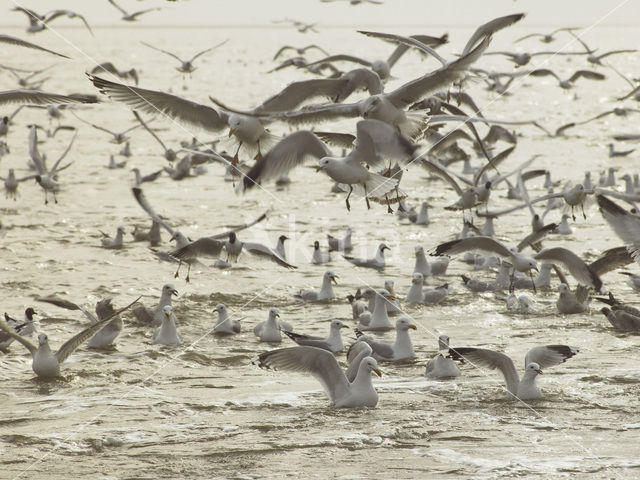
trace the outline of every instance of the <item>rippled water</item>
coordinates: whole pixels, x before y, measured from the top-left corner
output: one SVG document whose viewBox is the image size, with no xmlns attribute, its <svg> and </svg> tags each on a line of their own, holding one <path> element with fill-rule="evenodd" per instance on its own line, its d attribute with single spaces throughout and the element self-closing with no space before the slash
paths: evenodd
<svg viewBox="0 0 640 480">
<path fill-rule="evenodd" d="M 523 316 L 507 312 L 503 301 L 490 294 L 471 294 L 461 287 L 458 276 L 469 268 L 458 259 L 452 261 L 446 278 L 456 291 L 441 306 L 405 309 L 420 327 L 412 336 L 418 358 L 408 363 L 383 365 L 384 377 L 373 380 L 381 398 L 376 409 L 332 411 L 317 382 L 302 375 L 264 372 L 249 363 L 256 354 L 271 347 L 257 342 L 251 331 L 273 305 L 301 332 L 324 335 L 334 317 L 350 321 L 351 309 L 343 298 L 361 285 L 382 286 L 385 279 L 393 279 L 401 299 L 409 288 L 415 244 L 429 249 L 460 231 L 460 217 L 442 209 L 455 200 L 453 192 L 414 167 L 402 180 L 411 205 L 429 199 L 433 223 L 427 228 L 403 224 L 377 204 L 368 212 L 363 200 L 352 199 L 352 212 L 346 212 L 343 196 L 328 193 L 331 184 L 325 176 L 303 167 L 292 173 L 292 187 L 281 192 L 273 187 L 238 198 L 215 164 L 207 175 L 174 182 L 166 177 L 143 187 L 148 200 L 173 226 L 193 237 L 212 234 L 273 209 L 268 219 L 240 237 L 273 245 L 280 233 L 289 235 L 288 258 L 299 267 L 295 272 L 244 257 L 231 270 L 193 269 L 190 284 L 173 277 L 174 265 L 155 260 L 144 243 L 128 243 L 121 252 L 100 249 L 100 232 L 150 223 L 130 193 L 130 170 L 107 170 L 108 155 L 118 150 L 105 135 L 78 122 L 68 112 L 62 122 L 81 127 L 70 157 L 74 165 L 62 173 L 58 204 L 44 205 L 41 191 L 31 181 L 21 185 L 18 201 L 2 200 L 1 278 L 4 310 L 15 316 L 32 304 L 41 315 L 39 325 L 56 347 L 86 324 L 82 316 L 32 301 L 37 295 L 56 294 L 90 307 L 107 295 L 120 307 L 142 294 L 146 305 L 156 302 L 162 285 L 173 280 L 180 294 L 174 303 L 185 347 L 151 346 L 152 330 L 127 322 L 114 351 L 89 351 L 83 346 L 64 363 L 62 380 L 35 379 L 25 350 L 15 344 L 0 362 L 0 440 L 2 477 L 65 478 L 90 474 L 97 478 L 437 478 L 637 478 L 640 377 L 637 366 L 637 337 L 615 333 L 594 304 L 589 313 L 566 316 L 556 314 L 554 289 L 537 293 L 534 314 Z M 95 91 L 83 74 L 97 62 L 112 60 L 119 67 L 140 66 L 142 87 L 165 90 L 205 103 L 209 94 L 237 107 L 251 107 L 303 74 L 286 70 L 264 76 L 279 45 L 317 41 L 331 51 L 386 56 L 390 48 L 345 29 L 328 29 L 313 37 L 272 29 L 144 29 L 98 29 L 99 44 L 74 28 L 59 31 L 90 56 L 83 57 L 50 32 L 36 39 L 73 55 L 79 61 L 54 67 L 46 86 L 49 91 Z M 474 345 L 506 351 L 520 362 L 527 350 L 535 345 L 566 343 L 580 347 L 580 355 L 547 371 L 539 381 L 546 398 L 528 405 L 507 399 L 500 374 L 463 367 L 463 376 L 453 381 L 432 381 L 423 377 L 425 361 L 434 354 L 438 333 L 447 332 L 454 345 Z M 586 118 L 611 108 L 610 98 L 627 92 L 627 86 L 611 73 L 604 84 L 585 81 L 567 93 L 547 79 L 527 79 L 504 99 L 484 92 L 481 82 L 469 87 L 488 118 L 538 119 L 552 130 L 572 118 Z M 612 164 L 624 172 L 638 171 L 638 155 L 611 161 L 605 149 L 612 133 L 637 131 L 637 119 L 612 117 L 573 130 L 568 138 L 546 138 L 533 128 L 521 127 L 518 147 L 504 168 L 511 168 L 537 152 L 544 155 L 535 165 L 551 169 L 554 179 L 581 181 L 585 170 L 596 173 Z M 384 273 L 357 269 L 336 255 L 330 267 L 340 275 L 337 301 L 320 305 L 298 305 L 292 298 L 300 287 L 319 287 L 325 267 L 308 264 L 313 242 L 329 233 L 340 235 L 349 224 L 354 227 L 355 256 L 370 256 L 383 239 L 392 247 Z M 621 243 L 604 223 L 595 206 L 573 224 L 573 236 L 549 238 L 547 246 L 563 245 L 589 258 Z M 28 123 L 47 121 L 42 110 L 21 112 L 9 135 L 11 154 L 0 160 L 2 173 L 12 166 L 26 175 Z M 200 67 L 185 83 L 166 58 L 138 44 L 140 40 L 187 54 L 229 37 L 228 45 L 198 60 Z M 158 146 L 144 131 L 135 131 L 132 142 L 134 156 L 128 163 L 149 173 L 165 164 Z M 106 103 L 77 112 L 83 117 L 113 129 L 126 127 L 133 119 L 128 107 Z M 243 321 L 243 333 L 230 339 L 212 337 L 213 307 L 222 301 Z M 513 244 L 530 230 L 528 212 L 522 210 L 495 223 L 499 238 Z M 638 31 L 599 29 L 588 37 L 603 48 L 638 45 Z M 397 65 L 395 85 L 436 66 L 410 54 Z M 189 129 L 158 119 L 161 139 L 171 146 L 193 135 Z M 623 299 L 634 301 L 635 295 L 616 272 L 604 276 L 605 285 Z M 40 146 L 53 159 L 64 149 L 70 136 L 64 132 Z M 586 63 L 582 58 L 559 58 L 548 64 L 568 75 Z M 20 52 L 11 65 L 34 68 L 52 60 Z M 496 35 L 493 49 L 505 48 L 527 29 L 517 28 Z M 638 71 L 638 56 L 623 55 L 611 59 L 623 73 Z M 453 43 L 442 51 L 459 51 L 471 29 L 448 29 Z M 501 190 L 492 194 L 493 209 L 512 204 Z M 507 62 L 495 57 L 480 60 L 479 65 L 508 69 Z M 541 181 L 532 181 L 531 195 L 545 194 Z M 341 122 L 321 128 L 340 131 L 353 122 Z M 288 129 L 274 123 L 273 133 L 284 134 Z M 7 76 L 2 77 L 3 89 L 14 88 Z M 526 46 L 532 50 L 545 47 L 533 41 Z M 203 141 L 214 137 L 195 131 Z"/>
</svg>

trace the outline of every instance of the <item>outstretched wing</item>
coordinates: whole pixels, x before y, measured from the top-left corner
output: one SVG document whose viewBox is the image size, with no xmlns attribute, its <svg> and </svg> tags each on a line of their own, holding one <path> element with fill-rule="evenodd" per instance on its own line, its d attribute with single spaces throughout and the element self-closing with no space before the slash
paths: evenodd
<svg viewBox="0 0 640 480">
<path fill-rule="evenodd" d="M 62 345 L 55 354 L 58 363 L 62 363 L 71 353 L 103 327 L 112 319 L 128 309 L 142 297 L 138 297 L 137 299 L 126 306 L 110 315 L 104 319 L 92 325 L 74 336 Z"/>
<path fill-rule="evenodd" d="M 322 385 L 325 391 L 332 401 L 343 397 L 349 392 L 349 384 L 334 355 L 328 351 L 314 347 L 304 346 L 294 347 L 274 350 L 260 354 L 257 359 L 252 362 L 261 368 L 266 369 L 291 371 L 311 373 Z"/>
<path fill-rule="evenodd" d="M 525 367 L 532 362 L 536 363 L 543 369 L 563 363 L 568 359 L 574 356 L 579 352 L 578 348 L 565 345 L 548 345 L 531 348 L 525 357 Z"/>
</svg>

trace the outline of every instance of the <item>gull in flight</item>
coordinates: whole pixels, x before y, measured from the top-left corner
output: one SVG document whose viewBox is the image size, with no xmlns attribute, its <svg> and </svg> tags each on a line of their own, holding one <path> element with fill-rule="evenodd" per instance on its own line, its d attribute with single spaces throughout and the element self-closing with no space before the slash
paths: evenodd
<svg viewBox="0 0 640 480">
<path fill-rule="evenodd" d="M 177 70 L 182 73 L 192 73 L 197 68 L 192 64 L 197 58 L 206 53 L 218 48 L 227 42 L 229 40 L 225 40 L 218 44 L 213 47 L 208 48 L 196 54 L 188 60 L 184 60 L 172 53 L 144 42 L 140 42 L 144 45 L 155 50 L 165 54 L 177 60 L 181 63 L 180 67 L 176 67 L 176 71 Z"/>
<path fill-rule="evenodd" d="M 60 365 L 83 343 L 104 327 L 116 316 L 122 313 L 133 305 L 134 302 L 108 316 L 104 319 L 88 327 L 77 334 L 63 344 L 55 353 L 51 351 L 48 341 L 47 335 L 43 333 L 39 334 L 37 346 L 27 339 L 16 333 L 4 320 L 0 319 L 0 328 L 24 346 L 32 354 L 32 370 L 40 377 L 60 377 Z"/>
<path fill-rule="evenodd" d="M 116 4 L 114 0 L 108 0 L 110 4 L 111 4 L 120 11 L 123 15 L 121 20 L 132 22 L 137 20 L 139 16 L 145 13 L 150 12 L 156 10 L 161 10 L 158 7 L 146 9 L 134 12 L 135 13 L 130 13 L 125 10 Z"/>
<path fill-rule="evenodd" d="M 378 397 L 371 380 L 371 371 L 382 377 L 375 359 L 369 356 L 364 357 L 357 366 L 357 374 L 351 382 L 345 374 L 332 353 L 326 350 L 310 346 L 299 346 L 270 351 L 260 354 L 253 363 L 264 369 L 304 372 L 313 375 L 322 385 L 334 408 L 350 408 L 375 407 L 378 401 Z"/>
<path fill-rule="evenodd" d="M 547 345 L 532 348 L 525 356 L 525 373 L 521 380 L 518 374 L 514 362 L 510 357 L 503 353 L 487 349 L 469 347 L 455 348 L 449 348 L 449 354 L 452 359 L 487 367 L 500 370 L 505 379 L 508 392 L 512 395 L 522 400 L 530 400 L 544 398 L 536 383 L 537 376 L 543 373 L 541 369 L 561 364 L 578 353 L 579 349 L 565 345 Z"/>
</svg>

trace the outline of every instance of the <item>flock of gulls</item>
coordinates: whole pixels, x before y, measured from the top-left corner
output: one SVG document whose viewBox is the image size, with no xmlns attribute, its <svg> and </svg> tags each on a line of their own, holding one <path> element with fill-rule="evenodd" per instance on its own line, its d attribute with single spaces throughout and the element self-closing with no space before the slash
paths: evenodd
<svg viewBox="0 0 640 480">
<path fill-rule="evenodd" d="M 525 17 L 522 13 L 493 19 L 477 28 L 455 58 L 443 58 L 437 50 L 449 36 L 402 35 L 379 32 L 360 32 L 390 47 L 387 59 L 362 59 L 347 52 L 330 55 L 321 45 L 284 46 L 274 55 L 274 62 L 293 54 L 273 69 L 298 68 L 305 76 L 250 110 L 230 107 L 213 97 L 205 104 L 167 92 L 138 87 L 139 71 L 105 62 L 87 73 L 89 93 L 63 93 L 43 91 L 46 69 L 30 72 L 6 64 L 0 67 L 17 79 L 20 89 L 0 92 L 0 105 L 19 104 L 19 109 L 5 115 L 0 124 L 1 152 L 10 156 L 10 137 L 22 108 L 38 107 L 57 123 L 56 129 L 29 125 L 29 174 L 20 175 L 12 168 L 2 177 L 7 199 L 15 201 L 22 181 L 33 180 L 43 190 L 45 203 L 57 203 L 64 188 L 64 172 L 74 161 L 64 162 L 82 129 L 60 124 L 60 109 L 111 101 L 130 107 L 136 123 L 118 133 L 87 121 L 78 110 L 73 114 L 85 127 L 96 129 L 121 150 L 111 156 L 108 168 L 123 168 L 131 155 L 130 140 L 133 135 L 152 135 L 168 165 L 147 175 L 136 169 L 131 193 L 152 222 L 149 230 L 134 230 L 134 240 L 150 242 L 155 258 L 176 264 L 175 278 L 186 267 L 186 282 L 204 257 L 215 258 L 214 268 L 232 268 L 243 254 L 273 262 L 263 268 L 301 269 L 287 260 L 284 234 L 275 247 L 241 240 L 242 232 L 268 217 L 268 212 L 254 221 L 211 236 L 191 238 L 177 230 L 152 207 L 141 186 L 167 174 L 173 181 L 207 173 L 206 165 L 219 165 L 238 195 L 266 196 L 271 183 L 287 184 L 294 169 L 310 162 L 331 180 L 326 186 L 344 197 L 344 208 L 351 209 L 354 196 L 371 208 L 386 208 L 389 220 L 429 225 L 429 208 L 444 208 L 460 216 L 462 231 L 455 239 L 415 250 L 416 261 L 408 293 L 402 302 L 390 280 L 381 288 L 363 288 L 346 297 L 344 318 L 330 320 L 327 337 L 303 335 L 280 318 L 278 307 L 269 308 L 268 319 L 253 328 L 254 336 L 273 347 L 282 341 L 291 345 L 262 352 L 252 362 L 260 368 L 312 374 L 322 385 L 334 407 L 376 407 L 379 398 L 371 378 L 383 375 L 378 362 L 400 362 L 415 358 L 410 332 L 419 326 L 403 310 L 402 304 L 433 305 L 448 297 L 450 284 L 429 286 L 425 283 L 446 273 L 450 261 L 464 260 L 478 269 L 497 269 L 495 281 L 485 281 L 462 275 L 463 286 L 474 292 L 496 292 L 512 312 L 530 312 L 537 291 L 550 288 L 553 271 L 559 280 L 557 307 L 562 315 L 587 311 L 592 296 L 608 305 L 601 310 L 615 330 L 640 332 L 640 310 L 620 302 L 600 278 L 606 273 L 640 261 L 640 218 L 635 202 L 640 201 L 638 175 L 625 174 L 625 188 L 617 188 L 613 168 L 595 182 L 588 174 L 582 184 L 553 182 L 550 170 L 535 168 L 536 156 L 507 170 L 505 162 L 517 148 L 518 136 L 513 128 L 526 124 L 549 136 L 563 136 L 567 130 L 610 115 L 627 116 L 639 110 L 619 106 L 584 121 L 573 121 L 552 132 L 536 121 L 500 121 L 486 118 L 464 88 L 470 82 L 486 82 L 487 88 L 506 96 L 518 78 L 555 77 L 562 89 L 578 88 L 580 82 L 606 80 L 604 72 L 582 68 L 565 80 L 547 68 L 525 69 L 536 56 L 567 55 L 584 57 L 591 65 L 604 65 L 605 58 L 633 50 L 598 53 L 583 42 L 578 28 L 564 28 L 548 33 L 527 35 L 518 40 L 534 49 L 538 40 L 546 45 L 546 51 L 523 53 L 491 50 L 492 39 Z M 68 300 L 50 296 L 36 299 L 69 310 L 80 310 L 91 323 L 54 352 L 42 331 L 33 343 L 35 308 L 27 307 L 23 318 L 0 320 L 0 347 L 11 355 L 21 354 L 11 343 L 18 342 L 31 353 L 33 371 L 40 377 L 59 377 L 63 361 L 85 342 L 97 350 L 112 347 L 123 327 L 122 314 L 129 310 L 136 325 L 155 329 L 152 344 L 173 345 L 189 341 L 181 336 L 171 300 L 178 294 L 174 284 L 163 285 L 157 305 L 145 307 L 138 299 L 117 310 L 108 298 L 98 302 L 95 314 Z M 501 352 L 480 348 L 451 346 L 449 336 L 438 337 L 438 353 L 426 362 L 425 375 L 433 379 L 461 376 L 460 363 L 499 370 L 504 376 L 508 394 L 523 401 L 543 397 L 535 379 L 545 370 L 578 355 L 579 348 L 563 344 L 535 346 L 526 353 L 522 378 L 513 359 Z M 592 199 L 621 243 L 590 264 L 569 248 L 543 246 L 547 235 L 571 233 L 570 221 L 585 217 L 584 204 Z M 382 241 L 371 258 L 353 257 L 352 227 L 340 237 L 328 236 L 326 248 L 316 241 L 309 257 L 312 264 L 323 266 L 339 255 L 358 268 L 384 272 L 387 244 Z M 413 207 L 401 184 L 403 175 L 420 168 L 441 180 L 442 188 L 454 191 L 458 199 L 451 205 L 431 205 L 428 201 Z M 219 150 L 217 140 L 206 145 L 194 137 L 175 150 L 164 144 L 155 125 L 168 119 L 215 135 L 227 133 L 236 143 L 230 151 Z M 494 220 L 521 209 L 531 212 L 531 234 L 507 243 L 495 238 Z M 409 50 L 438 65 L 389 89 L 395 66 Z M 339 275 L 327 268 L 316 289 L 304 289 L 292 294 L 297 302 L 340 302 L 334 290 Z M 178 62 L 172 65 L 185 76 L 194 74 L 198 58 L 225 46 L 225 41 L 184 58 L 145 42 L 161 68 L 168 55 Z M 41 14 L 16 6 L 30 21 L 26 32 L 37 33 L 62 17 L 80 20 L 92 36 L 94 32 L 83 16 L 65 9 Z M 245 327 L 223 303 L 215 306 L 214 334 L 235 335 Z M 0 34 L 0 41 L 36 55 L 64 56 L 33 41 Z M 68 146 L 53 162 L 40 151 L 43 137 L 49 138 L 67 130 Z M 502 55 L 514 63 L 512 71 L 494 72 L 475 67 L 483 55 Z M 114 237 L 104 232 L 100 245 L 105 249 L 122 249 L 126 230 L 119 226 Z M 345 366 L 335 357 L 345 349 L 341 332 L 354 324 L 356 340 L 348 346 Z M 530 199 L 527 182 L 544 177 L 548 195 Z M 577 51 L 549 48 L 562 35 L 582 46 Z M 110 0 L 125 21 L 135 21 L 155 8 L 129 13 Z M 331 123 L 347 119 L 355 119 L 355 131 L 331 131 Z M 315 25 L 288 19 L 281 20 L 303 33 L 317 31 Z M 175 244 L 170 250 L 159 250 L 161 229 L 167 231 Z M 546 214 L 555 210 L 564 211 L 560 222 L 545 223 Z M 627 79 L 632 91 L 621 99 L 638 98 L 637 80 Z M 492 193 L 507 187 L 508 207 Z M 640 289 L 640 278 L 624 271 L 635 289 Z M 283 136 L 271 133 L 284 125 L 293 131 Z M 478 169 L 470 166 L 471 152 L 480 157 Z M 395 341 L 385 341 L 384 332 L 395 331 Z M 617 151 L 612 143 L 610 156 L 631 154 Z M 462 174 L 451 166 L 464 163 Z M 568 274 L 578 286 L 569 288 Z M 325 57 L 308 61 L 309 54 Z"/>
</svg>

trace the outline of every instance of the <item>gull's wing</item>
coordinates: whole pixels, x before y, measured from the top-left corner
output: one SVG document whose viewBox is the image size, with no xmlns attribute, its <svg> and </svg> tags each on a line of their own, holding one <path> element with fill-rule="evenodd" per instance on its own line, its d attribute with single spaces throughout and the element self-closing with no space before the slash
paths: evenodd
<svg viewBox="0 0 640 480">
<path fill-rule="evenodd" d="M 70 10 L 55 10 L 48 13 L 43 23 L 45 24 L 52 21 L 57 18 L 61 16 L 69 16 L 69 18 L 80 18 L 81 20 L 92 35 L 94 35 L 92 30 L 85 18 L 81 15 L 74 12 Z"/>
<path fill-rule="evenodd" d="M 238 232 L 248 228 L 264 220 L 269 215 L 271 211 L 267 209 L 267 211 L 258 217 L 257 219 L 226 231 L 216 235 L 208 236 L 212 239 L 217 239 L 227 237 L 232 233 Z"/>
<path fill-rule="evenodd" d="M 11 90 L 0 92 L 0 105 L 15 103 L 19 103 L 33 105 L 51 105 L 85 103 L 96 103 L 88 97 L 84 96 L 69 96 L 60 94 L 45 92 L 37 90 Z"/>
<path fill-rule="evenodd" d="M 35 354 L 38 349 L 39 348 L 28 339 L 21 336 L 10 326 L 7 323 L 4 319 L 0 318 L 0 329 L 5 331 L 7 335 L 13 338 L 19 342 L 28 349 L 32 356 Z"/>
<path fill-rule="evenodd" d="M 175 59 L 179 61 L 181 63 L 183 63 L 183 60 L 176 55 L 166 50 L 154 46 L 142 41 L 141 43 L 146 46 L 150 48 L 170 56 Z"/>
<path fill-rule="evenodd" d="M 131 17 L 135 18 L 145 13 L 150 12 L 156 10 L 160 10 L 160 8 L 156 7 L 155 8 L 151 8 L 135 12 L 136 13 L 131 14 Z"/>
<path fill-rule="evenodd" d="M 251 188 L 258 184 L 280 176 L 288 172 L 305 161 L 309 157 L 317 159 L 331 155 L 331 153 L 325 144 L 309 130 L 300 130 L 289 135 L 276 144 L 261 160 L 257 161 L 251 169 L 247 172 L 242 181 L 238 186 L 238 191 L 243 191 Z"/>
<path fill-rule="evenodd" d="M 37 134 L 37 128 L 34 124 L 30 126 L 29 141 L 29 154 L 38 174 L 43 175 L 46 173 L 46 167 L 43 159 L 38 149 Z"/>
<path fill-rule="evenodd" d="M 148 131 L 161 146 L 165 152 L 168 150 L 164 143 L 162 141 L 154 131 L 149 127 L 148 126 L 140 116 L 137 111 L 134 110 L 133 113 L 135 117 L 143 128 Z"/>
<path fill-rule="evenodd" d="M 598 56 L 598 59 L 602 59 L 610 55 L 624 53 L 633 53 L 638 51 L 635 49 L 625 49 L 623 50 L 615 50 L 607 52 Z"/>
<path fill-rule="evenodd" d="M 441 178 L 450 184 L 454 189 L 460 197 L 463 193 L 461 188 L 455 180 L 449 173 L 447 169 L 434 160 L 426 158 L 421 158 L 421 164 L 423 168 Z"/>
<path fill-rule="evenodd" d="M 394 353 L 393 345 L 388 343 L 378 342 L 366 336 L 362 336 L 357 339 L 361 342 L 367 343 L 371 348 L 373 354 L 378 356 L 384 359 L 393 359 Z"/>
<path fill-rule="evenodd" d="M 319 337 L 310 336 L 282 330 L 282 332 L 287 336 L 293 341 L 299 345 L 304 346 L 310 346 L 330 351 L 331 346 L 325 338 Z"/>
<path fill-rule="evenodd" d="M 467 42 L 462 52 L 462 55 L 469 53 L 476 45 L 481 38 L 486 39 L 498 31 L 514 24 L 524 18 L 525 14 L 513 14 L 496 18 L 478 27 Z"/>
<path fill-rule="evenodd" d="M 594 287 L 599 292 L 602 286 L 602 282 L 598 275 L 579 257 L 571 251 L 562 247 L 546 248 L 534 256 L 534 259 L 549 263 L 559 263 L 565 266 L 576 280 L 581 284 Z"/>
<path fill-rule="evenodd" d="M 516 147 L 515 144 L 492 157 L 490 162 L 485 163 L 481 169 L 477 171 L 475 175 L 474 174 L 473 185 L 477 186 L 483 174 L 491 168 L 497 169 L 500 164 L 509 157 Z M 495 181 L 491 179 L 492 187 L 493 187 L 506 176 L 499 176 Z M 529 162 L 520 166 L 518 170 L 512 172 L 512 174 L 517 172 L 526 167 Z"/>
<path fill-rule="evenodd" d="M 552 223 L 543 226 L 543 227 L 528 235 L 516 246 L 516 250 L 519 252 L 528 246 L 533 246 L 531 245 L 537 243 L 540 241 L 548 234 L 552 232 L 557 228 L 557 224 Z"/>
<path fill-rule="evenodd" d="M 223 45 L 229 40 L 227 39 L 218 44 L 202 51 L 193 56 L 190 60 L 190 62 L 194 62 L 198 57 Z"/>
<path fill-rule="evenodd" d="M 340 54 L 336 55 L 329 56 L 324 58 L 313 62 L 306 65 L 307 67 L 326 62 L 343 61 L 347 61 L 356 63 L 360 64 L 364 66 L 371 67 L 372 63 L 366 60 L 359 57 L 354 56 L 345 54 Z"/>
<path fill-rule="evenodd" d="M 62 363 L 71 353 L 108 323 L 115 317 L 128 309 L 142 297 L 138 297 L 135 301 L 113 313 L 102 320 L 90 326 L 74 336 L 62 345 L 55 354 L 58 363 Z"/>
<path fill-rule="evenodd" d="M 586 78 L 592 80 L 602 80 L 607 79 L 605 75 L 601 73 L 589 70 L 578 70 L 569 78 L 569 82 L 573 82 L 580 78 Z"/>
<path fill-rule="evenodd" d="M 281 266 L 291 269 L 295 269 L 297 267 L 287 262 L 281 257 L 271 248 L 262 244 L 255 242 L 243 242 L 243 249 L 249 253 L 258 257 L 271 260 Z"/>
<path fill-rule="evenodd" d="M 538 33 L 532 33 L 519 38 L 514 41 L 514 43 L 517 43 L 523 40 L 534 37 L 544 37 L 545 35 L 546 34 Z"/>
<path fill-rule="evenodd" d="M 431 255 L 439 256 L 444 255 L 451 255 L 472 250 L 478 250 L 493 253 L 503 258 L 509 258 L 513 257 L 513 253 L 504 245 L 491 237 L 481 236 L 455 240 L 438 245 Z"/>
<path fill-rule="evenodd" d="M 77 130 L 76 130 L 69 144 L 65 150 L 52 167 L 49 173 L 52 175 L 58 171 L 62 171 L 62 168 L 58 168 L 58 167 L 60 163 L 68 153 L 70 150 L 74 142 L 77 135 Z M 67 167 L 62 167 L 65 168 Z"/>
<path fill-rule="evenodd" d="M 361 115 L 364 101 L 347 104 L 326 104 L 315 106 L 304 107 L 297 111 L 279 113 L 277 112 L 265 114 L 270 118 L 281 120 L 292 124 L 311 123 L 315 123 L 343 118 L 354 118 Z"/>
<path fill-rule="evenodd" d="M 125 15 L 128 15 L 128 12 L 123 9 L 118 5 L 116 4 L 114 0 L 108 0 L 110 4 L 111 4 L 115 7 L 121 12 Z"/>
<path fill-rule="evenodd" d="M 163 113 L 172 118 L 209 131 L 217 131 L 227 126 L 227 114 L 212 107 L 196 103 L 168 93 L 133 87 L 103 79 L 94 75 L 88 74 L 89 78 L 100 91 L 114 100 L 151 114 Z"/>
<path fill-rule="evenodd" d="M 260 354 L 253 363 L 264 369 L 304 372 L 312 374 L 322 385 L 332 402 L 344 397 L 349 393 L 349 383 L 333 354 L 327 350 L 306 346 L 294 347 L 274 350 Z"/>
<path fill-rule="evenodd" d="M 261 112 L 286 111 L 292 110 L 305 101 L 311 98 L 318 97 L 327 98 L 334 101 L 339 97 L 342 91 L 349 83 L 348 79 L 319 78 L 315 79 L 300 81 L 291 83 L 280 92 L 266 100 L 254 110 Z"/>
<path fill-rule="evenodd" d="M 622 246 L 623 247 L 615 247 L 607 250 L 602 253 L 599 258 L 592 262 L 589 266 L 596 274 L 600 276 L 611 271 L 616 270 L 629 264 L 634 262 L 633 258 L 628 252 L 626 247 Z"/>
<path fill-rule="evenodd" d="M 185 261 L 205 256 L 217 258 L 225 244 L 225 242 L 207 237 L 203 237 L 183 247 L 170 252 L 171 256 L 180 260 Z"/>
<path fill-rule="evenodd" d="M 295 49 L 296 48 L 288 45 L 284 45 L 286 46 L 283 46 L 277 51 L 272 60 L 276 60 L 279 56 L 282 53 L 286 50 L 291 49 Z"/>
<path fill-rule="evenodd" d="M 176 232 L 158 216 L 148 202 L 141 188 L 137 187 L 133 187 L 132 192 L 136 200 L 142 208 L 151 218 L 154 221 L 163 227 L 169 234 L 173 236 Z"/>
<path fill-rule="evenodd" d="M 548 76 L 552 76 L 558 80 L 559 81 L 561 81 L 560 77 L 554 72 L 552 70 L 548 69 L 541 68 L 539 69 L 530 70 L 529 75 L 535 77 Z"/>
<path fill-rule="evenodd" d="M 479 58 L 488 46 L 490 41 L 490 37 L 485 37 L 473 50 L 454 61 L 438 69 L 423 76 L 406 83 L 400 87 L 386 95 L 389 100 L 398 108 L 405 107 L 419 100 L 429 93 L 449 85 L 463 76 L 465 71 Z"/>
<path fill-rule="evenodd" d="M 349 149 L 353 148 L 356 137 L 352 134 L 329 132 L 323 132 L 313 131 L 313 134 L 319 138 L 325 143 L 339 148 L 345 149 Z"/>
<path fill-rule="evenodd" d="M 36 44 L 23 40 L 19 38 L 4 34 L 0 34 L 0 42 L 10 44 L 15 46 L 19 46 L 42 51 L 56 55 L 65 58 L 70 59 L 70 57 L 56 52 L 40 46 Z"/>
<path fill-rule="evenodd" d="M 44 302 L 49 303 L 64 309 L 73 310 L 78 310 L 82 312 L 89 320 L 93 325 L 99 319 L 90 312 L 82 307 L 74 303 L 67 300 L 61 299 L 54 297 L 36 297 L 36 301 Z"/>
<path fill-rule="evenodd" d="M 402 163 L 407 163 L 412 160 L 414 154 L 417 149 L 416 145 L 398 132 L 395 128 L 387 123 L 372 119 L 358 121 L 356 128 L 356 154 L 353 158 L 368 164 L 373 167 L 379 166 L 384 159 L 392 159 L 400 161 Z"/>
<path fill-rule="evenodd" d="M 407 37 L 399 35 L 386 33 L 368 31 L 358 30 L 359 33 L 375 38 L 380 38 L 384 40 L 388 40 L 399 44 L 399 45 L 389 58 L 387 62 L 391 68 L 403 54 L 407 51 L 408 47 L 414 47 L 422 51 L 427 53 L 435 58 L 444 66 L 448 63 L 445 59 L 438 54 L 434 49 L 419 40 L 419 36 L 411 37 Z"/>
<path fill-rule="evenodd" d="M 100 130 L 115 136 L 117 134 L 116 133 L 104 127 L 94 124 L 83 119 L 74 112 L 70 112 L 79 120 L 84 123 L 89 125 L 96 129 Z"/>
<path fill-rule="evenodd" d="M 596 198 L 601 212 L 604 218 L 613 230 L 624 242 L 628 251 L 636 262 L 640 264 L 640 217 L 630 213 L 603 195 L 597 193 Z"/>
<path fill-rule="evenodd" d="M 496 369 L 500 370 L 504 377 L 507 384 L 507 390 L 514 395 L 517 391 L 520 379 L 513 361 L 510 357 L 505 354 L 493 350 L 470 347 L 462 347 L 460 348 L 449 348 L 449 354 L 453 360 L 459 360 L 466 361 L 475 366 L 480 365 L 492 369 Z"/>
<path fill-rule="evenodd" d="M 532 348 L 525 356 L 525 367 L 532 362 L 536 363 L 543 369 L 560 364 L 573 357 L 579 352 L 578 348 L 565 345 L 547 345 Z"/>
</svg>

